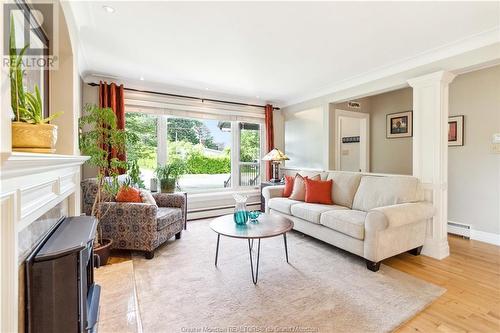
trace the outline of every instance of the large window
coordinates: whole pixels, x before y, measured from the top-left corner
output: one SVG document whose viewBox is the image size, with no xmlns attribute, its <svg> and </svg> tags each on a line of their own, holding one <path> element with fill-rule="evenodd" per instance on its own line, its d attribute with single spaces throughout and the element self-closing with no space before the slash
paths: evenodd
<svg viewBox="0 0 500 333">
<path fill-rule="evenodd" d="M 179 179 L 178 184 L 180 189 L 187 192 L 197 192 L 218 189 L 222 189 L 230 187 L 231 174 L 231 145 L 232 139 L 231 128 L 227 129 L 220 126 L 221 122 L 214 120 L 201 120 L 169 117 L 167 124 L 167 135 L 168 159 L 176 158 L 180 158 L 184 160 L 186 165 L 186 174 Z"/>
<path fill-rule="evenodd" d="M 129 159 L 137 159 L 145 185 L 150 187 L 150 180 L 154 175 L 154 170 L 158 164 L 163 164 L 173 159 L 180 158 L 186 163 L 186 173 L 178 180 L 178 189 L 187 192 L 200 192 L 224 190 L 245 187 L 256 187 L 260 184 L 261 174 L 261 126 L 255 123 L 207 119 L 182 118 L 170 116 L 149 114 L 134 112 L 126 112 L 126 130 L 136 139 L 127 144 L 127 152 Z"/>
<path fill-rule="evenodd" d="M 158 117 L 156 115 L 152 115 L 140 113 L 126 113 L 126 131 L 131 134 L 130 139 L 127 143 L 127 159 L 130 161 L 137 160 L 139 166 L 141 171 L 141 175 L 146 187 L 150 188 L 150 180 L 154 175 L 154 169 L 157 167 L 158 161 L 157 155 L 158 151 L 157 124 Z"/>
<path fill-rule="evenodd" d="M 240 131 L 239 136 L 239 145 L 240 149 L 239 160 L 239 186 L 254 186 L 260 184 L 260 154 L 261 150 L 260 143 L 260 124 L 246 123 L 240 122 L 239 127 Z"/>
</svg>

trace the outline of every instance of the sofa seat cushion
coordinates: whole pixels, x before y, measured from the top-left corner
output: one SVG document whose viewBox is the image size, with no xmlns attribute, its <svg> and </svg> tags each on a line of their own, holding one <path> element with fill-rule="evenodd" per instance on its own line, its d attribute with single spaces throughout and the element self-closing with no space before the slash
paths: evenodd
<svg viewBox="0 0 500 333">
<path fill-rule="evenodd" d="M 294 200 L 286 198 L 280 197 L 274 197 L 276 198 L 271 198 L 268 202 L 268 204 L 269 208 L 280 212 L 286 214 L 291 215 L 291 207 L 296 204 L 301 203 L 301 201 Z"/>
<path fill-rule="evenodd" d="M 337 231 L 358 239 L 363 240 L 365 234 L 364 230 L 365 220 L 367 213 L 362 211 L 354 210 L 336 210 L 334 211 L 329 211 L 322 214 L 320 220 L 320 224 L 324 226 Z"/>
<path fill-rule="evenodd" d="M 321 214 L 333 210 L 347 210 L 347 208 L 342 206 L 321 204 L 311 203 L 299 203 L 291 206 L 291 215 L 313 223 L 320 224 L 320 218 Z"/>
<path fill-rule="evenodd" d="M 169 225 L 179 220 L 182 220 L 183 216 L 182 215 L 182 209 L 178 208 L 166 207 L 159 207 L 157 210 L 157 217 L 156 215 L 157 223 L 157 231 L 159 231 L 163 229 Z"/>
</svg>

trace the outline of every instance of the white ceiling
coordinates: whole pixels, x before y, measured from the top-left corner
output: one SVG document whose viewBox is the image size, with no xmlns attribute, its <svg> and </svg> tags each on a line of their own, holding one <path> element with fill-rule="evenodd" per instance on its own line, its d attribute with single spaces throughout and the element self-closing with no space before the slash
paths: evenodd
<svg viewBox="0 0 500 333">
<path fill-rule="evenodd" d="M 500 26 L 500 2 L 395 2 L 391 3 L 347 2 L 182 2 L 150 2 L 140 1 L 126 2 L 72 2 L 71 6 L 83 57 L 81 65 L 82 75 L 101 74 L 134 80 L 144 77 L 144 82 L 211 91 L 253 99 L 257 96 L 263 101 L 271 101 L 282 105 L 299 100 L 340 83 L 387 67 L 461 43 L 479 34 L 490 33 Z M 102 8 L 105 4 L 114 7 L 115 13 L 109 13 Z"/>
</svg>

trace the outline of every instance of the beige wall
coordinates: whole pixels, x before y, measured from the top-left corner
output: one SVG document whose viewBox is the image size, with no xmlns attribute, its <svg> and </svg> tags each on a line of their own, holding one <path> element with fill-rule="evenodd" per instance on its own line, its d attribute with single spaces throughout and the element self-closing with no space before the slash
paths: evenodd
<svg viewBox="0 0 500 333">
<path fill-rule="evenodd" d="M 449 205 L 448 217 L 449 221 L 470 224 L 474 230 L 496 234 L 500 234 L 500 155 L 492 152 L 492 135 L 500 132 L 500 66 L 497 66 L 457 76 L 450 86 L 450 115 L 464 115 L 464 146 L 448 147 L 449 157 L 448 177 L 449 189 L 448 193 Z"/>
<path fill-rule="evenodd" d="M 340 103 L 334 104 L 334 108 L 344 110 L 368 113 L 370 114 L 370 172 L 377 173 L 402 174 L 412 175 L 412 137 L 404 138 L 386 139 L 386 115 L 392 113 L 407 111 L 412 109 L 412 88 L 406 88 L 393 91 L 355 100 L 361 104 L 361 108 L 355 109 L 349 108 L 347 103 Z M 335 147 L 335 136 L 330 144 Z"/>
<path fill-rule="evenodd" d="M 412 88 L 406 88 L 370 97 L 370 171 L 376 173 L 406 174 L 411 176 L 412 172 L 412 137 L 388 139 L 386 137 L 386 115 L 393 113 L 407 111 L 413 109 Z"/>
</svg>

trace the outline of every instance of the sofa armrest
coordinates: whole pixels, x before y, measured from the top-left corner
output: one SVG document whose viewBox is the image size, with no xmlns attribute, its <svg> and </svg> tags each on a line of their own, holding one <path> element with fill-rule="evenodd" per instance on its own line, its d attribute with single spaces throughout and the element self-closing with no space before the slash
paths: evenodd
<svg viewBox="0 0 500 333">
<path fill-rule="evenodd" d="M 283 196 L 283 192 L 285 185 L 278 185 L 274 186 L 268 186 L 262 189 L 262 195 L 264 198 L 266 202 L 270 199 L 276 197 L 281 197 Z"/>
<path fill-rule="evenodd" d="M 180 208 L 184 211 L 186 204 L 186 199 L 185 194 L 181 193 L 153 193 L 152 195 L 156 202 L 159 207 L 171 207 Z"/>
<path fill-rule="evenodd" d="M 375 231 L 414 223 L 432 218 L 434 214 L 434 208 L 432 204 L 427 202 L 418 202 L 414 203 L 406 203 L 374 208 L 368 212 L 365 223 L 365 229 L 368 231 Z"/>
</svg>

